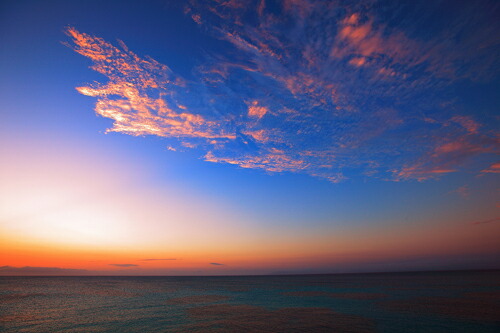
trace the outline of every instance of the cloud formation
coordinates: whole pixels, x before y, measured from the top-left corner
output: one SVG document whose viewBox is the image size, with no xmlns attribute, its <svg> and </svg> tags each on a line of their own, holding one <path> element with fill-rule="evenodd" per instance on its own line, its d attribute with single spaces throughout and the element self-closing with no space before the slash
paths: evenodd
<svg viewBox="0 0 500 333">
<path fill-rule="evenodd" d="M 500 173 L 500 162 L 496 162 L 498 163 L 494 163 L 487 168 L 481 171 L 483 173 Z"/>
<path fill-rule="evenodd" d="M 470 190 L 468 186 L 466 185 L 460 187 L 455 190 L 454 190 L 449 193 L 453 193 L 457 194 L 462 197 L 465 198 L 469 197 L 470 193 Z"/>
<path fill-rule="evenodd" d="M 211 265 L 218 266 L 222 266 L 225 264 L 213 262 L 211 263 L 209 264 Z"/>
<path fill-rule="evenodd" d="M 55 276 L 62 275 L 86 275 L 90 273 L 90 272 L 84 269 L 73 269 L 54 267 L 34 267 L 28 266 L 22 267 L 2 266 L 0 269 L 0 276 L 26 276 L 49 275 Z"/>
<path fill-rule="evenodd" d="M 252 4 L 221 0 L 205 1 L 191 0 L 184 13 L 208 36 L 226 42 L 226 48 L 193 69 L 193 78 L 188 80 L 176 74 L 167 66 L 147 57 L 140 57 L 128 49 L 122 41 L 117 47 L 99 38 L 68 28 L 67 33 L 73 40 L 73 50 L 93 60 L 93 69 L 107 77 L 109 81 L 76 88 L 81 94 L 97 98 L 95 110 L 98 115 L 114 120 L 110 131 L 137 136 L 152 135 L 166 139 L 170 150 L 195 149 L 208 162 L 232 164 L 243 168 L 258 169 L 273 173 L 286 172 L 303 173 L 337 182 L 356 175 L 395 180 L 425 180 L 458 171 L 469 161 L 480 155 L 498 153 L 499 141 L 497 133 L 465 110 L 457 111 L 453 85 L 464 80 L 486 82 L 498 76 L 491 68 L 498 68 L 500 57 L 494 32 L 500 28 L 488 10 L 492 3 L 485 1 L 478 6 L 450 10 L 442 26 L 427 27 L 442 10 L 430 4 L 426 7 L 408 6 L 406 19 L 397 20 L 401 6 L 387 4 L 385 17 L 377 9 L 377 1 L 285 1 L 276 3 L 260 0 Z M 483 173 L 493 172 L 482 167 Z"/>
<path fill-rule="evenodd" d="M 500 218 L 495 218 L 493 219 L 480 221 L 476 221 L 471 223 L 473 225 L 478 225 L 487 224 L 491 223 L 500 222 Z"/>
<path fill-rule="evenodd" d="M 140 265 L 135 264 L 109 264 L 110 266 L 121 267 L 136 267 Z"/>
</svg>

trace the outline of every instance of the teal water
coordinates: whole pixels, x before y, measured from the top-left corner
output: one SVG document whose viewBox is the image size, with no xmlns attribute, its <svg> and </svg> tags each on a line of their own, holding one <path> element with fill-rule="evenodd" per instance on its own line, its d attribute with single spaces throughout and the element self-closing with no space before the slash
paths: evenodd
<svg viewBox="0 0 500 333">
<path fill-rule="evenodd" d="M 483 272 L 451 272 L 331 275 L 219 277 L 0 277 L 0 332 L 7 332 L 500 332 L 500 271 Z"/>
</svg>

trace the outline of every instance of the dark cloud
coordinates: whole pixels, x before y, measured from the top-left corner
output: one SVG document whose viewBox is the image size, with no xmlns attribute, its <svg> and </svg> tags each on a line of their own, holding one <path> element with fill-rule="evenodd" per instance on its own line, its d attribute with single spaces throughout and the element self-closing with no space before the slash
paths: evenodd
<svg viewBox="0 0 500 333">
<path fill-rule="evenodd" d="M 488 223 L 500 222 L 500 218 L 495 218 L 493 219 L 485 220 L 472 222 L 471 224 L 473 225 L 490 224 Z"/>
<path fill-rule="evenodd" d="M 13 276 L 18 275 L 22 276 L 51 275 L 86 275 L 90 273 L 89 271 L 82 269 L 71 269 L 55 267 L 34 267 L 28 266 L 22 267 L 2 266 L 0 269 L 0 275 L 8 275 Z"/>
<path fill-rule="evenodd" d="M 214 263 L 210 263 L 210 265 L 221 266 L 225 265 L 221 263 L 217 263 L 213 262 Z"/>
<path fill-rule="evenodd" d="M 153 258 L 150 258 L 146 259 L 142 259 L 139 261 L 167 261 L 176 260 L 178 259 L 172 258 L 158 258 L 160 259 Z"/>
<path fill-rule="evenodd" d="M 109 264 L 110 266 L 123 267 L 136 267 L 140 265 L 135 264 Z"/>
</svg>

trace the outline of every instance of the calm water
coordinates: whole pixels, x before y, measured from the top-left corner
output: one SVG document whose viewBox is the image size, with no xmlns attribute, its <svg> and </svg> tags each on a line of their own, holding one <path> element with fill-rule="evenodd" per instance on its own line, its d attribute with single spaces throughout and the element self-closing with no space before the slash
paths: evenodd
<svg viewBox="0 0 500 333">
<path fill-rule="evenodd" d="M 500 332 L 500 271 L 492 272 L 469 272 L 333 275 L 238 277 L 0 277 L 0 332 L 259 332 Z"/>
</svg>

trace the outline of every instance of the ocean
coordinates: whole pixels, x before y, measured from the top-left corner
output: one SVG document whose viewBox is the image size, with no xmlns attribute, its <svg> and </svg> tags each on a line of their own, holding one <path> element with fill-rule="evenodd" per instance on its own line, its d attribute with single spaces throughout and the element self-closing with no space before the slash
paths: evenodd
<svg viewBox="0 0 500 333">
<path fill-rule="evenodd" d="M 267 276 L 181 277 L 0 277 L 0 332 L 310 332 L 500 332 L 500 271 L 468 271 L 461 272 L 382 273 L 370 274 Z"/>
</svg>

